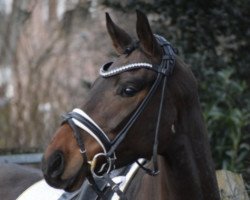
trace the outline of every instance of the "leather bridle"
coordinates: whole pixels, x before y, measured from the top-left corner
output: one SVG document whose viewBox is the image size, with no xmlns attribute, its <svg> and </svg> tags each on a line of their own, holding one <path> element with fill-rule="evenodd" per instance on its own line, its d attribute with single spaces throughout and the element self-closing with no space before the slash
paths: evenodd
<svg viewBox="0 0 250 200">
<path fill-rule="evenodd" d="M 157 77 L 148 93 L 126 124 L 111 142 L 107 136 L 97 124 L 83 111 L 79 109 L 74 109 L 73 111 L 66 114 L 62 123 L 68 123 L 72 129 L 84 161 L 83 165 L 89 168 L 91 172 L 86 177 L 93 186 L 98 195 L 102 197 L 102 192 L 98 188 L 92 176 L 104 177 L 113 189 L 122 199 L 126 199 L 126 198 L 109 176 L 110 171 L 115 168 L 114 163 L 116 158 L 115 151 L 124 139 L 134 123 L 143 111 L 161 83 L 162 83 L 161 97 L 160 102 L 156 124 L 153 151 L 153 170 L 145 168 L 144 166 L 138 163 L 148 174 L 155 175 L 159 172 L 158 169 L 157 159 L 158 139 L 161 116 L 165 93 L 167 80 L 168 78 L 173 72 L 176 60 L 175 55 L 175 51 L 169 42 L 161 36 L 155 35 L 156 40 L 163 50 L 163 56 L 160 65 L 153 65 L 149 63 L 134 63 L 123 66 L 113 68 L 109 71 L 109 67 L 112 65 L 112 61 L 102 66 L 100 70 L 100 75 L 105 78 L 111 77 L 129 70 L 144 68 L 155 71 L 157 73 Z M 84 130 L 94 138 L 99 143 L 103 150 L 103 153 L 96 154 L 91 162 L 88 158 L 84 144 L 81 136 L 80 129 Z M 98 172 L 95 172 L 96 162 L 99 157 L 103 157 L 106 161 Z"/>
</svg>

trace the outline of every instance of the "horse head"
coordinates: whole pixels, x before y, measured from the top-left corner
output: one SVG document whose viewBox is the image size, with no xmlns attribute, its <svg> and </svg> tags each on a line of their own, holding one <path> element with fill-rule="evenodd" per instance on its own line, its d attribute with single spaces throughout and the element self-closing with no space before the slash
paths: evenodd
<svg viewBox="0 0 250 200">
<path fill-rule="evenodd" d="M 194 107 L 198 104 L 197 85 L 191 71 L 175 54 L 169 43 L 160 37 L 152 33 L 147 17 L 142 13 L 137 10 L 137 18 L 136 29 L 138 40 L 134 40 L 129 34 L 114 23 L 108 14 L 106 14 L 106 23 L 107 29 L 118 55 L 114 62 L 107 63 L 100 69 L 100 75 L 93 84 L 83 105 L 66 115 L 65 119 L 54 135 L 44 154 L 42 165 L 44 176 L 47 182 L 52 186 L 58 188 L 62 188 L 68 191 L 73 191 L 79 188 L 85 179 L 91 172 L 102 171 L 106 167 L 107 172 L 115 167 L 118 168 L 134 162 L 139 158 L 151 158 L 155 139 L 155 133 L 158 125 L 158 144 L 157 153 L 165 155 L 168 149 L 167 144 L 176 133 L 180 132 L 184 132 L 188 129 L 185 121 Z M 165 61 L 169 67 L 175 67 L 172 69 L 158 69 Z M 96 136 L 96 132 L 100 132 L 99 136 Z M 166 55 L 165 49 L 169 54 Z M 108 159 L 105 155 L 109 155 Z M 94 168 L 93 171 L 89 168 Z"/>
</svg>

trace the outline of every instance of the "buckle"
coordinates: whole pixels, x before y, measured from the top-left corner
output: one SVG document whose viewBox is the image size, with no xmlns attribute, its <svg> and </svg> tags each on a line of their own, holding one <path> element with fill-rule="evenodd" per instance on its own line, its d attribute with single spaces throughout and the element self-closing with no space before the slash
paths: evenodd
<svg viewBox="0 0 250 200">
<path fill-rule="evenodd" d="M 107 157 L 105 153 L 100 153 L 96 154 L 93 158 L 92 161 L 88 161 L 89 165 L 90 163 L 90 168 L 91 172 L 95 177 L 102 178 L 105 174 L 109 174 L 110 170 L 111 171 L 113 164 L 113 159 L 109 157 Z M 101 165 L 100 169 L 97 169 L 96 167 L 97 163 L 97 159 L 99 159 L 97 158 L 105 160 L 103 161 L 105 162 Z"/>
</svg>

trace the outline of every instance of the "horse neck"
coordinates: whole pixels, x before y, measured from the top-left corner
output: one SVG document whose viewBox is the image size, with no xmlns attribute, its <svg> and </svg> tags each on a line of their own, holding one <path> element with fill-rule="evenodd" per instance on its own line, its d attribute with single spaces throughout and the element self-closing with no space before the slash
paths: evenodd
<svg viewBox="0 0 250 200">
<path fill-rule="evenodd" d="M 176 131 L 169 139 L 166 143 L 166 150 L 164 155 L 165 161 L 165 169 L 167 176 L 168 184 L 167 184 L 169 195 L 171 200 L 180 200 L 184 199 L 189 200 L 215 200 L 220 199 L 219 196 L 213 163 L 210 151 L 207 135 L 200 108 L 198 101 L 194 107 L 185 110 L 181 110 L 179 114 L 179 118 L 176 124 Z"/>
<path fill-rule="evenodd" d="M 171 136 L 165 144 L 167 147 L 165 153 L 158 157 L 158 161 L 160 173 L 156 176 L 153 177 L 146 174 L 142 169 L 138 172 L 127 189 L 126 195 L 128 199 L 143 200 L 149 200 L 153 199 L 162 200 L 220 200 L 212 160 L 209 149 L 209 146 L 204 123 L 202 119 L 200 108 L 198 106 L 196 109 L 192 109 L 192 112 L 182 113 L 183 118 L 180 119 L 176 125 L 176 133 Z M 152 162 L 150 162 L 147 167 L 152 168 Z"/>
</svg>

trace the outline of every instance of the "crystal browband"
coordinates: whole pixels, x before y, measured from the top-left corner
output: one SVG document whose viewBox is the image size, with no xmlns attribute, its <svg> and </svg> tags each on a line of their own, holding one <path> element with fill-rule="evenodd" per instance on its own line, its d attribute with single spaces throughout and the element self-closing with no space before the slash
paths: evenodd
<svg viewBox="0 0 250 200">
<path fill-rule="evenodd" d="M 125 65 L 118 67 L 114 67 L 113 69 L 109 70 L 108 69 L 112 64 L 114 62 L 110 62 L 105 64 L 101 67 L 100 71 L 100 75 L 103 77 L 108 77 L 113 76 L 126 71 L 134 69 L 138 69 L 143 68 L 152 69 L 153 67 L 153 65 L 149 63 L 134 63 Z"/>
</svg>

